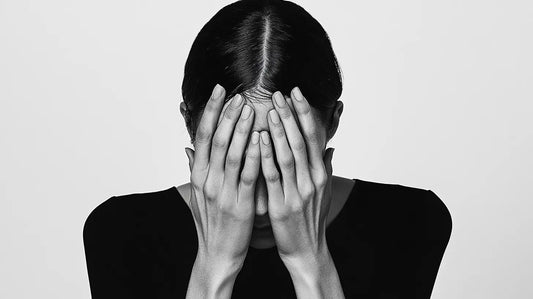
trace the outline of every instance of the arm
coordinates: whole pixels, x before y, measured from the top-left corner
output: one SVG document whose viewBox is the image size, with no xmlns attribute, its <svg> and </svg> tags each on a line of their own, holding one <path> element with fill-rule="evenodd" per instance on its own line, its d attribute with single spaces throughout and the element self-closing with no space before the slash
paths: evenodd
<svg viewBox="0 0 533 299">
<path fill-rule="evenodd" d="M 261 132 L 261 168 L 266 182 L 268 194 L 268 211 L 278 251 L 292 278 L 298 298 L 344 298 L 343 292 L 336 269 L 327 246 L 326 237 L 327 216 L 333 195 L 332 186 L 332 161 L 333 148 L 324 149 L 326 143 L 321 136 L 320 128 L 312 114 L 312 108 L 296 86 L 291 93 L 292 101 L 296 115 L 292 111 L 288 102 L 279 90 L 273 94 L 273 102 L 275 109 L 269 110 L 268 123 L 271 132 Z M 275 159 L 279 166 L 278 170 Z"/>
<path fill-rule="evenodd" d="M 235 95 L 224 111 L 223 115 L 219 115 L 224 106 L 225 90 L 217 83 L 208 102 L 197 130 L 195 150 L 186 148 L 191 174 L 191 187 L 189 207 L 194 218 L 198 237 L 198 251 L 188 284 L 187 298 L 230 298 L 236 277 L 244 262 L 250 242 L 255 212 L 255 203 L 254 199 L 255 187 L 260 168 L 259 133 L 251 131 L 254 117 L 253 109 L 244 103 L 244 98 L 239 94 Z"/>
<path fill-rule="evenodd" d="M 432 191 L 428 190 L 425 194 L 423 204 L 424 204 L 427 216 L 425 224 L 426 237 L 426 241 L 428 245 L 428 250 L 420 255 L 416 272 L 416 298 L 430 298 L 436 279 L 441 262 L 451 236 L 452 228 L 452 220 L 450 212 L 442 200 Z"/>
<path fill-rule="evenodd" d="M 199 298 L 203 299 L 214 298 L 231 298 L 232 293 L 235 280 L 240 269 L 239 265 L 235 264 L 229 264 L 226 266 L 213 267 L 213 263 L 205 262 L 197 258 L 194 264 L 188 286 L 186 298 L 188 299 Z"/>
<path fill-rule="evenodd" d="M 329 298 L 334 299 L 345 298 L 340 280 L 333 260 L 328 250 L 326 252 L 308 261 L 297 261 L 283 260 L 291 276 L 296 293 L 298 298 Z"/>
</svg>

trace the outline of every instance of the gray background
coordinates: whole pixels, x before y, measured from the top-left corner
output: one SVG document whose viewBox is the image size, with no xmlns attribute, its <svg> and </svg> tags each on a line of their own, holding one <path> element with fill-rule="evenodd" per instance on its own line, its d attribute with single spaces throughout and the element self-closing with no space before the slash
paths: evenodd
<svg viewBox="0 0 533 299">
<path fill-rule="evenodd" d="M 438 275 L 432 298 L 533 298 L 531 219 L 533 151 L 532 131 L 533 7 L 529 1 L 298 1 L 328 30 L 346 80 L 342 97 L 345 107 L 340 127 L 331 145 L 335 147 L 334 173 L 341 176 L 431 189 L 443 199 L 453 215 L 453 233 Z M 189 139 L 178 109 L 183 68 L 192 41 L 205 22 L 228 1 L 14 1 L 0 0 L 0 235 L 0 298 L 90 298 L 82 239 L 82 225 L 91 210 L 110 196 L 159 190 L 184 183 L 189 179 L 184 149 Z"/>
</svg>

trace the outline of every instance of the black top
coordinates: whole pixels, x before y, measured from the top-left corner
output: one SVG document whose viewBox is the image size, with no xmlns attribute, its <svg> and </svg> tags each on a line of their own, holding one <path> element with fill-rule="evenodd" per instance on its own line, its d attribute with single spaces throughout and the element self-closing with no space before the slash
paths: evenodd
<svg viewBox="0 0 533 299">
<path fill-rule="evenodd" d="M 430 298 L 440 263 L 451 234 L 452 220 L 448 208 L 433 191 L 393 184 L 386 184 L 355 179 L 355 184 L 347 201 L 338 215 L 326 229 L 326 237 L 329 249 L 339 275 L 346 298 L 366 299 L 371 298 Z M 175 186 L 162 191 L 114 196 L 102 203 L 91 212 L 84 225 L 83 234 L 92 299 L 115 298 L 185 298 L 191 271 L 195 260 L 198 242 L 193 216 Z M 261 250 L 250 247 L 246 259 L 234 285 L 232 298 L 296 298 L 293 284 L 288 271 L 279 257 L 276 247 Z"/>
</svg>

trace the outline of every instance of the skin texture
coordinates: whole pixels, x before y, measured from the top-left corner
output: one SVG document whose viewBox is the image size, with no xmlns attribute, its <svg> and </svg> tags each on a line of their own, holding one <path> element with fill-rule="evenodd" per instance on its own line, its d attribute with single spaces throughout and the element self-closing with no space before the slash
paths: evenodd
<svg viewBox="0 0 533 299">
<path fill-rule="evenodd" d="M 271 97 L 275 108 L 267 111 L 268 130 L 254 130 L 254 110 L 239 93 L 231 99 L 229 106 L 224 108 L 225 90 L 217 83 L 202 115 L 196 134 L 195 150 L 186 148 L 191 173 L 190 195 L 187 203 L 192 212 L 198 235 L 198 250 L 187 292 L 187 298 L 229 298 L 237 275 L 242 267 L 248 250 L 256 217 L 256 187 L 261 172 L 266 183 L 268 216 L 279 255 L 290 273 L 298 298 L 344 298 L 338 274 L 328 249 L 325 234 L 332 195 L 332 147 L 324 151 L 326 141 L 310 105 L 297 87 L 291 91 L 291 105 L 279 91 Z M 340 113 L 337 108 L 333 118 L 334 133 L 338 124 Z"/>
<path fill-rule="evenodd" d="M 250 246 L 257 248 L 269 248 L 276 244 L 274 238 L 270 218 L 268 212 L 268 197 L 267 184 L 263 172 L 260 171 L 256 182 L 254 195 L 255 209 L 254 226 L 251 237 Z M 316 131 L 317 148 L 322 150 L 323 155 L 325 152 L 325 146 L 328 140 L 332 137 L 338 126 L 340 116 L 342 113 L 343 103 L 339 100 L 334 111 L 332 122 L 329 125 L 329 134 L 328 136 L 326 124 L 321 123 L 314 108 L 310 107 L 310 119 L 314 120 Z M 251 106 L 254 111 L 254 118 L 251 132 L 255 131 L 259 132 L 263 131 L 270 132 L 268 112 L 276 109 L 275 100 L 257 100 L 247 101 L 246 104 Z M 341 198 L 340 203 L 334 202 L 332 210 L 328 219 L 332 220 L 343 204 L 347 192 L 351 189 L 352 181 L 348 179 L 333 176 L 333 183 L 337 196 Z M 290 96 L 284 96 L 286 102 L 292 114 L 296 116 L 295 106 L 293 102 L 294 94 Z M 223 119 L 224 114 L 230 105 L 231 101 L 227 101 L 224 105 L 218 118 L 217 127 Z M 189 189 L 188 186 L 183 185 L 178 188 L 182 193 L 184 198 L 188 198 Z M 186 118 L 186 106 L 182 101 L 180 108 L 182 115 Z M 294 117 L 298 129 L 301 125 L 298 118 Z M 254 100 L 254 92 L 246 94 Z M 275 158 L 274 162 L 279 171 L 279 166 Z M 287 115 L 282 108 L 281 111 L 283 115 Z M 200 120 L 204 113 L 205 112 L 201 112 Z M 261 227 L 266 227 L 266 229 L 258 229 Z M 197 140 L 194 147 L 197 148 Z M 186 151 L 192 152 L 192 150 L 188 149 Z"/>
<path fill-rule="evenodd" d="M 331 194 L 331 163 L 333 148 L 329 149 L 323 154 L 321 141 L 317 124 L 313 117 L 311 108 L 296 87 L 293 92 L 294 105 L 298 119 L 294 116 L 282 94 L 278 92 L 274 93 L 275 109 L 269 111 L 269 125 L 271 138 L 266 130 L 261 132 L 261 169 L 267 183 L 268 197 L 268 207 L 271 223 L 279 252 L 283 259 L 297 256 L 314 255 L 322 249 L 326 242 L 325 238 L 326 218 L 330 206 Z M 280 171 L 276 167 L 274 152 L 275 152 Z M 301 131 L 296 120 L 299 120 Z"/>
</svg>

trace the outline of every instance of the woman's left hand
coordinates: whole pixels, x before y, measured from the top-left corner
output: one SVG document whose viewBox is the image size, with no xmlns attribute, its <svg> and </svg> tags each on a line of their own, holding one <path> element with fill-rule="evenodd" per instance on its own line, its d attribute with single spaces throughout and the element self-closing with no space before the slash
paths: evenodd
<svg viewBox="0 0 533 299">
<path fill-rule="evenodd" d="M 303 266 L 308 263 L 315 264 L 324 260 L 330 258 L 326 240 L 326 233 L 327 217 L 332 196 L 331 184 L 332 174 L 332 167 L 331 163 L 333 148 L 328 148 L 323 155 L 324 144 L 317 124 L 312 113 L 311 107 L 297 87 L 291 92 L 291 100 L 297 120 L 284 96 L 279 91 L 273 94 L 274 109 L 269 112 L 268 121 L 271 139 L 267 131 L 261 132 L 261 159 L 262 171 L 266 182 L 268 194 L 268 211 L 274 236 L 280 257 L 286 265 Z M 275 160 L 277 160 L 281 173 L 277 170 Z"/>
</svg>

